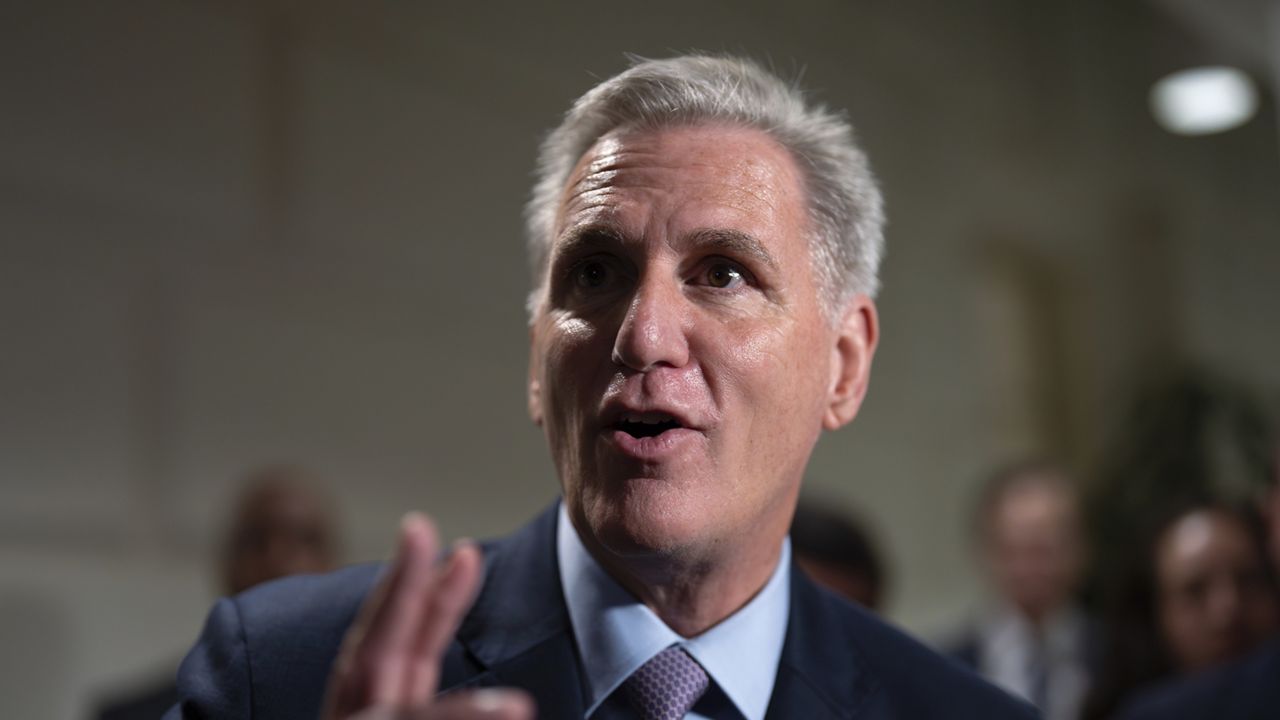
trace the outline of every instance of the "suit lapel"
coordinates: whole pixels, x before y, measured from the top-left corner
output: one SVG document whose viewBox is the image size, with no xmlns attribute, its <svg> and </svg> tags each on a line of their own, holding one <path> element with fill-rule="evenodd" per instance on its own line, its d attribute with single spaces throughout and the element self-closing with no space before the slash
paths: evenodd
<svg viewBox="0 0 1280 720">
<path fill-rule="evenodd" d="M 581 676 L 577 666 L 577 652 L 570 635 L 560 635 L 535 645 L 524 652 L 498 663 L 459 687 L 515 687 L 526 691 L 534 698 L 539 718 L 582 718 L 585 713 Z"/>
<path fill-rule="evenodd" d="M 879 686 L 848 632 L 849 624 L 838 604 L 826 596 L 793 564 L 791 570 L 791 606 L 787 632 L 774 689 L 765 720 L 783 720 L 787 718 L 842 719 L 869 718 L 865 709 Z"/>
<path fill-rule="evenodd" d="M 522 688 L 534 695 L 540 717 L 582 717 L 584 713 L 584 692 L 576 646 L 561 588 L 555 548 L 556 504 L 519 532 L 485 548 L 486 578 L 479 597 L 457 633 L 457 640 L 479 667 L 479 673 L 454 686 L 505 686 Z"/>
<path fill-rule="evenodd" d="M 455 680 L 447 690 L 469 687 L 510 686 L 524 689 L 535 697 L 540 718 L 582 718 L 586 709 L 581 667 L 560 583 L 555 544 L 557 506 L 553 505 L 522 530 L 485 548 L 486 579 L 478 599 L 456 635 L 461 649 L 475 664 L 475 672 Z M 766 720 L 784 720 L 801 717 L 814 720 L 870 720 L 878 683 L 850 632 L 849 609 L 826 596 L 793 564 L 791 571 L 791 609 L 784 646 Z"/>
</svg>

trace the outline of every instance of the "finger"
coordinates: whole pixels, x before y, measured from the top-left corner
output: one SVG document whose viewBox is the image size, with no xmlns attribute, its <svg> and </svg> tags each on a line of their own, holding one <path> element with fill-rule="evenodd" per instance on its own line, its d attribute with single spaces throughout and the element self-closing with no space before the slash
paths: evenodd
<svg viewBox="0 0 1280 720">
<path fill-rule="evenodd" d="M 421 514 L 411 513 L 402 522 L 398 550 L 388 573 L 362 607 L 358 619 L 346 636 L 329 690 L 330 698 L 328 717 L 339 717 L 371 705 L 402 705 L 405 672 L 422 617 L 420 609 L 428 604 L 437 573 L 435 560 L 438 546 L 437 534 L 431 521 Z"/>
<path fill-rule="evenodd" d="M 405 684 L 405 693 L 411 704 L 426 703 L 436 694 L 443 653 L 472 604 L 481 583 L 483 561 L 479 548 L 470 542 L 459 542 L 440 577 L 429 607 L 424 608 L 424 616 L 418 630 Z"/>
<path fill-rule="evenodd" d="M 451 693 L 429 707 L 417 710 L 404 720 L 532 720 L 535 716 L 535 704 L 528 694 L 518 689 L 494 689 Z"/>
<path fill-rule="evenodd" d="M 412 663 L 414 643 L 424 619 L 422 608 L 430 606 L 440 572 L 437 566 L 438 535 L 433 523 L 422 514 L 407 515 L 402 525 L 402 540 L 397 561 L 401 571 L 369 625 L 357 659 L 369 673 L 368 699 L 372 705 L 400 705 L 410 701 L 405 692 L 406 668 Z"/>
</svg>

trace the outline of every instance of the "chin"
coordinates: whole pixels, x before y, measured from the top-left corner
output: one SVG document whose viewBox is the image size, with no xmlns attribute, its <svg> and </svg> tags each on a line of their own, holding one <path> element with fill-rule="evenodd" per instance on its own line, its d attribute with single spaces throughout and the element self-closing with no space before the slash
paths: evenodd
<svg viewBox="0 0 1280 720">
<path fill-rule="evenodd" d="M 603 549 L 619 557 L 669 557 L 687 554 L 705 544 L 709 534 L 708 520 L 713 515 L 700 509 L 667 481 L 640 478 L 624 481 L 620 493 L 601 493 L 585 504 L 583 517 L 586 527 Z"/>
</svg>

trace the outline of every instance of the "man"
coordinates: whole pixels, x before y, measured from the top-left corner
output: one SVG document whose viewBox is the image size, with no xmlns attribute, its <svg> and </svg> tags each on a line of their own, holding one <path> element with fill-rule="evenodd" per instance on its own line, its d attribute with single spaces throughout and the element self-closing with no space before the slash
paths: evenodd
<svg viewBox="0 0 1280 720">
<path fill-rule="evenodd" d="M 222 541 L 219 582 L 224 591 L 234 595 L 266 581 L 295 574 L 327 572 L 336 567 L 338 547 L 336 523 L 328 502 L 317 489 L 316 479 L 310 472 L 294 466 L 272 465 L 253 471 L 245 478 Z M 142 691 L 109 700 L 96 714 L 99 720 L 155 720 L 179 699 L 169 672 L 163 682 L 154 682 Z"/>
<path fill-rule="evenodd" d="M 1038 706 L 1049 720 L 1073 720 L 1080 716 L 1095 667 L 1096 642 L 1094 625 L 1074 603 L 1083 559 L 1082 534 L 1076 490 L 1065 470 L 1044 461 L 1029 461 L 1008 466 L 993 475 L 981 492 L 975 526 L 981 558 L 998 596 L 995 603 L 952 654 L 996 684 Z"/>
<path fill-rule="evenodd" d="M 811 499 L 802 497 L 797 506 L 789 534 L 796 563 L 809 577 L 828 589 L 873 611 L 880 611 L 887 583 L 882 558 L 871 533 L 856 519 Z"/>
<path fill-rule="evenodd" d="M 880 194 L 845 122 L 805 103 L 797 91 L 748 61 L 695 56 L 644 62 L 586 92 L 544 144 L 528 219 L 534 273 L 528 401 L 531 418 L 545 430 L 564 500 L 514 536 L 483 548 L 463 543 L 438 567 L 434 532 L 425 517 L 406 518 L 396 559 L 371 595 L 376 571 L 356 568 L 326 578 L 272 585 L 219 605 L 181 673 L 186 697 L 169 717 L 342 718 L 530 717 L 553 718 L 827 718 L 1032 717 L 1031 711 L 846 602 L 818 589 L 791 567 L 786 535 L 808 457 L 822 430 L 840 428 L 854 418 L 864 395 L 879 331 L 873 296 L 882 244 Z M 506 686 L 523 692 L 456 692 Z"/>
<path fill-rule="evenodd" d="M 1179 680 L 1166 683 L 1139 695 L 1119 716 L 1124 720 L 1267 720 L 1280 713 L 1280 637 L 1275 639 L 1243 660 L 1207 671 L 1189 680 Z M 1273 482 L 1263 501 L 1263 509 L 1268 521 L 1268 538 L 1272 561 L 1280 568 L 1280 444 L 1277 444 Z"/>
<path fill-rule="evenodd" d="M 223 582 L 234 595 L 269 580 L 299 574 L 327 572 L 336 567 L 339 548 L 337 523 L 329 500 L 319 491 L 319 481 L 311 471 L 293 465 L 271 465 L 256 470 L 247 477 L 223 544 Z"/>
</svg>

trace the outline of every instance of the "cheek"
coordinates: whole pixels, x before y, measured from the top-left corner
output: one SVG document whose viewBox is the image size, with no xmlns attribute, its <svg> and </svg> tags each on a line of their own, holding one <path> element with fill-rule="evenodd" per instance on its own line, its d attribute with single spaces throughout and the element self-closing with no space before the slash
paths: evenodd
<svg viewBox="0 0 1280 720">
<path fill-rule="evenodd" d="M 820 422 L 820 409 L 829 357 L 818 334 L 811 328 L 781 321 L 773 324 L 757 325 L 749 332 L 735 333 L 725 340 L 724 347 L 729 348 L 732 355 L 732 362 L 726 364 L 735 369 L 733 377 L 741 382 L 745 393 L 754 393 L 755 407 L 770 414 L 769 421 L 788 419 L 787 428 L 810 417 L 815 423 Z"/>
<path fill-rule="evenodd" d="M 819 350 L 820 342 L 809 332 L 803 332 L 784 321 L 772 323 L 751 323 L 748 328 L 728 326 L 704 359 L 710 358 L 706 372 L 708 385 L 733 432 L 728 439 L 737 454 L 756 466 L 789 467 L 810 452 L 820 433 L 828 354 Z"/>
<path fill-rule="evenodd" d="M 598 382 L 599 368 L 608 366 L 610 350 L 603 334 L 591 324 L 576 317 L 549 321 L 544 336 L 546 340 L 542 345 L 543 369 L 541 381 L 543 401 L 548 433 L 554 447 L 559 435 L 556 431 L 593 408 L 586 406 Z"/>
<path fill-rule="evenodd" d="M 1184 653 L 1200 644 L 1206 625 L 1202 608 L 1192 599 L 1184 595 L 1175 595 L 1166 601 L 1162 608 L 1161 617 L 1166 633 L 1174 647 Z"/>
</svg>

